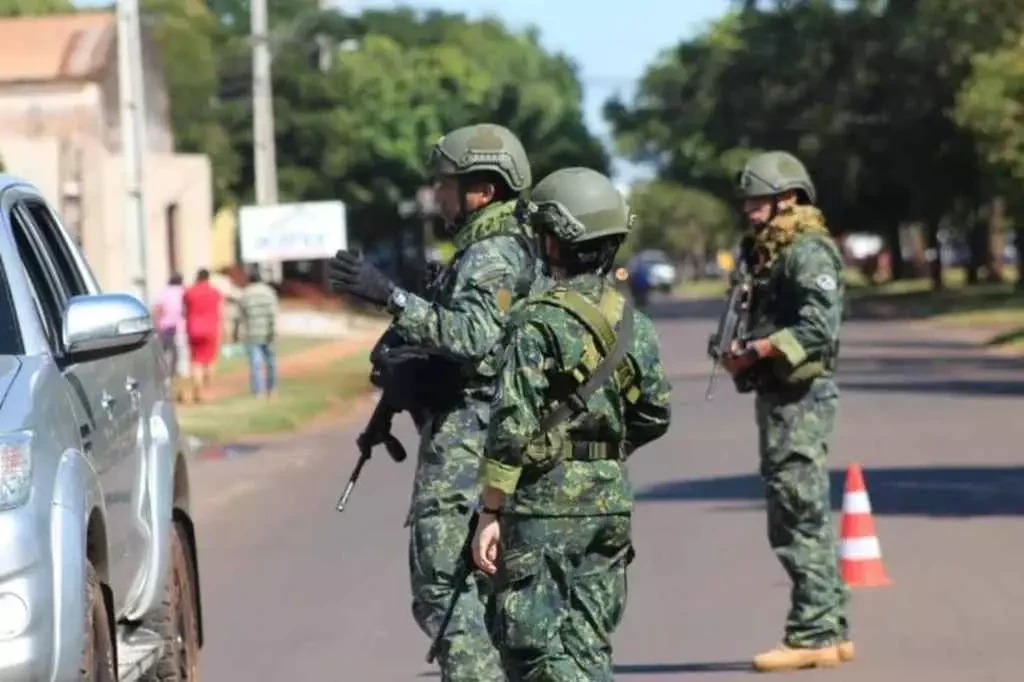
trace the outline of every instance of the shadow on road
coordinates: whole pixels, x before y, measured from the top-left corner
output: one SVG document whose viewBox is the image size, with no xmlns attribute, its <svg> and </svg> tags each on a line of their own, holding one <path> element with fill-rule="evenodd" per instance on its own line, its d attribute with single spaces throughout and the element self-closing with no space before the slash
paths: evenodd
<svg viewBox="0 0 1024 682">
<path fill-rule="evenodd" d="M 197 458 L 205 460 L 213 460 L 236 459 L 259 453 L 264 447 L 258 443 L 226 443 L 224 444 L 204 444 L 198 448 L 196 454 Z"/>
<path fill-rule="evenodd" d="M 986 355 L 932 355 L 913 357 L 880 354 L 839 357 L 839 374 L 879 374 L 907 378 L 930 375 L 947 377 L 960 372 L 1016 372 L 1019 378 L 1024 379 L 1024 359 Z"/>
<path fill-rule="evenodd" d="M 932 355 L 921 357 L 910 357 L 895 355 L 883 355 L 842 357 L 839 362 L 839 381 L 841 390 L 869 393 L 907 392 L 912 393 L 943 393 L 985 396 L 1024 396 L 1024 361 L 1018 358 L 965 354 L 961 355 Z"/>
<path fill-rule="evenodd" d="M 668 674 L 714 672 L 752 671 L 750 662 L 739 661 L 723 661 L 721 662 L 667 663 L 637 664 L 615 664 L 613 670 L 614 674 Z M 431 678 L 440 677 L 440 673 L 436 671 L 419 673 L 418 678 Z"/>
<path fill-rule="evenodd" d="M 1024 380 L 905 380 L 903 381 L 841 381 L 841 389 L 849 391 L 867 393 L 891 393 L 895 392 L 912 393 L 940 393 L 995 397 L 1019 397 L 1024 395 Z"/>
<path fill-rule="evenodd" d="M 869 469 L 864 472 L 874 514 L 881 515 L 900 515 L 946 517 L 998 516 L 1024 515 L 1024 466 L 1008 467 L 936 467 Z M 757 475 L 741 475 L 700 479 L 669 481 L 637 490 L 637 502 L 721 501 L 746 502 L 741 509 L 763 506 L 763 486 Z M 833 509 L 840 509 L 845 472 L 837 470 L 830 472 Z"/>
<path fill-rule="evenodd" d="M 977 348 L 978 344 L 970 341 L 960 340 L 907 339 L 865 338 L 850 338 L 844 337 L 841 342 L 842 348 L 896 349 L 925 350 L 929 351 L 972 350 Z"/>
<path fill-rule="evenodd" d="M 618 664 L 614 666 L 614 674 L 662 674 L 685 673 L 718 672 L 753 671 L 750 662 L 734 661 L 717 662 L 674 663 L 656 664 Z"/>
<path fill-rule="evenodd" d="M 963 395 L 999 397 L 1018 397 L 1024 394 L 1024 363 L 1020 359 L 985 356 L 940 356 L 917 358 L 891 356 L 843 357 L 839 364 L 839 384 L 841 392 L 876 393 L 891 393 L 895 392 L 929 394 L 941 393 Z M 708 373 L 685 371 L 670 373 L 668 378 L 675 384 L 694 381 L 708 381 L 711 364 L 708 360 Z M 728 375 L 719 370 L 719 391 L 733 391 Z"/>
</svg>

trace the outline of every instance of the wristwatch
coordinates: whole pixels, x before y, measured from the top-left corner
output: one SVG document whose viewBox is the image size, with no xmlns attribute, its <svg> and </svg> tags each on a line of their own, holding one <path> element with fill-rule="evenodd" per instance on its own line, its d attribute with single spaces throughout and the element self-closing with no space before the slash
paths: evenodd
<svg viewBox="0 0 1024 682">
<path fill-rule="evenodd" d="M 388 313 L 395 316 L 404 311 L 408 301 L 408 294 L 403 288 L 395 287 L 392 291 L 388 299 L 386 307 Z"/>
</svg>

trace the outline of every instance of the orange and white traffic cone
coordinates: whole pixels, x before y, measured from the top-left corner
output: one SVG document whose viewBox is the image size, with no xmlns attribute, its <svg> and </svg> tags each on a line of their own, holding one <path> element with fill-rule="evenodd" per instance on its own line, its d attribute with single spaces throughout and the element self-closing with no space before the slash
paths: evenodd
<svg viewBox="0 0 1024 682">
<path fill-rule="evenodd" d="M 846 584 L 852 587 L 878 587 L 890 585 L 892 581 L 888 576 L 882 562 L 880 544 L 877 536 L 869 498 L 866 488 L 862 469 L 859 464 L 851 464 L 848 468 L 845 485 L 842 510 L 839 554 L 841 575 Z"/>
</svg>

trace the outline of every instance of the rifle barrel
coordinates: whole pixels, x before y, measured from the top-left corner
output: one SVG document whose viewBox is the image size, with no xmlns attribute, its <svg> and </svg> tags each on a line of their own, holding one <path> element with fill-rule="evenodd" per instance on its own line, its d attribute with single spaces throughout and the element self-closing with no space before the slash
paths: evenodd
<svg viewBox="0 0 1024 682">
<path fill-rule="evenodd" d="M 343 492 L 337 503 L 336 508 L 337 512 L 343 512 L 347 503 L 347 501 L 358 479 L 365 464 L 370 459 L 371 448 L 360 446 L 360 455 Z"/>
<path fill-rule="evenodd" d="M 713 363 L 708 385 L 705 394 L 705 401 L 712 401 L 720 362 L 716 359 Z"/>
</svg>

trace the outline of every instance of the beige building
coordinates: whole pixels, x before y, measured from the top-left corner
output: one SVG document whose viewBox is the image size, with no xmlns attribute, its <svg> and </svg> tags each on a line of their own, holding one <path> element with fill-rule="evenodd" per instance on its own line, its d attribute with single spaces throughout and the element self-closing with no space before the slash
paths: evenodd
<svg viewBox="0 0 1024 682">
<path fill-rule="evenodd" d="M 0 153 L 7 171 L 34 183 L 60 214 L 67 229 L 77 238 L 104 289 L 130 291 L 134 237 L 125 230 L 125 180 L 120 156 L 121 152 L 116 23 L 113 13 L 93 12 L 69 15 L 0 19 Z M 191 282 L 198 268 L 210 266 L 213 193 L 211 166 L 206 155 L 176 154 L 169 119 L 169 102 L 159 55 L 144 28 L 142 36 L 146 111 L 146 152 L 144 158 L 150 292 L 153 296 L 175 270 Z"/>
</svg>

